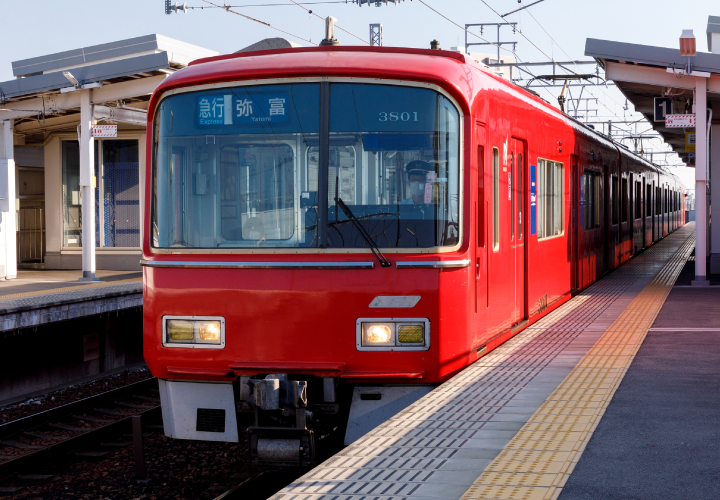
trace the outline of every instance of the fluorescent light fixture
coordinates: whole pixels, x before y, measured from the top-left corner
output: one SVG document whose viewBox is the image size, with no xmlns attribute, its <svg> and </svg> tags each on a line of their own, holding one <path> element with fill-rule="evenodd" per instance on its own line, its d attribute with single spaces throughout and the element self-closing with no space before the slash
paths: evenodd
<svg viewBox="0 0 720 500">
<path fill-rule="evenodd" d="M 64 77 L 74 86 L 79 88 L 80 84 L 76 78 L 68 71 L 64 71 L 63 73 Z"/>
</svg>

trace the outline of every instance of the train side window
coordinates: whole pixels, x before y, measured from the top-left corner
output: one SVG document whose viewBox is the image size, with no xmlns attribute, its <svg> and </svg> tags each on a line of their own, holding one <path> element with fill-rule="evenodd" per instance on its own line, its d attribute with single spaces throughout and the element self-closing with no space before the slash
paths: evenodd
<svg viewBox="0 0 720 500">
<path fill-rule="evenodd" d="M 600 174 L 593 171 L 587 170 L 584 176 L 585 208 L 585 230 L 591 230 L 600 227 Z"/>
<path fill-rule="evenodd" d="M 628 190 L 628 178 L 622 178 L 621 183 L 622 192 L 621 193 L 621 200 L 622 204 L 621 213 L 621 222 L 626 223 L 628 219 L 628 199 L 629 195 Z"/>
<path fill-rule="evenodd" d="M 619 209 L 618 204 L 619 198 L 618 177 L 614 175 L 611 178 L 611 207 L 612 221 L 612 225 L 617 225 L 619 217 L 618 216 Z"/>
<path fill-rule="evenodd" d="M 493 251 L 499 251 L 499 152 L 498 148 L 493 148 L 493 164 L 492 169 L 493 197 L 492 204 L 493 202 Z"/>
<path fill-rule="evenodd" d="M 510 211 L 510 242 L 514 241 L 515 231 L 515 197 L 513 191 L 513 185 L 515 174 L 515 169 L 514 154 L 512 151 L 510 154 L 510 171 L 508 177 L 509 183 L 508 187 L 509 191 Z"/>
<path fill-rule="evenodd" d="M 564 228 L 564 167 L 562 163 L 542 159 L 538 159 L 538 192 L 537 196 L 538 212 L 538 239 L 549 238 L 563 234 Z"/>
<path fill-rule="evenodd" d="M 640 219 L 642 216 L 641 211 L 642 213 L 642 186 L 640 181 L 635 181 L 635 189 L 634 212 L 634 219 Z"/>
</svg>

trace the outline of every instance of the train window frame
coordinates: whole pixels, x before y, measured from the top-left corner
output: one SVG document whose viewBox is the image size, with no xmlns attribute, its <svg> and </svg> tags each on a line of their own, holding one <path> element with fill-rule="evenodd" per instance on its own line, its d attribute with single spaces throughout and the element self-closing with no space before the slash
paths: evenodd
<svg viewBox="0 0 720 500">
<path fill-rule="evenodd" d="M 493 163 L 492 168 L 493 202 L 493 252 L 499 251 L 500 245 L 499 218 L 499 198 L 500 194 L 499 185 L 499 148 L 493 146 L 493 155 L 492 159 Z"/>
<path fill-rule="evenodd" d="M 600 211 L 601 205 L 600 198 L 602 173 L 596 170 L 589 169 L 585 169 L 583 176 L 584 204 L 584 227 L 585 231 L 591 231 L 601 228 L 600 219 Z"/>
<path fill-rule="evenodd" d="M 613 174 L 611 177 L 610 189 L 611 213 L 611 225 L 614 226 L 618 225 L 619 221 L 619 180 L 618 176 Z"/>
<path fill-rule="evenodd" d="M 382 248 L 384 254 L 398 254 L 402 253 L 423 254 L 450 253 L 457 252 L 465 242 L 464 237 L 465 227 L 470 216 L 466 213 L 464 204 L 467 188 L 465 175 L 467 167 L 465 149 L 467 143 L 465 118 L 469 117 L 459 102 L 449 91 L 434 83 L 390 78 L 336 77 L 297 77 L 263 78 L 191 85 L 166 90 L 160 96 L 154 107 L 152 130 L 153 143 L 152 147 L 149 180 L 153 190 L 157 180 L 156 162 L 159 131 L 157 117 L 163 102 L 174 95 L 210 90 L 215 91 L 226 88 L 237 87 L 265 86 L 279 84 L 321 83 L 350 83 L 422 88 L 433 90 L 448 100 L 456 108 L 458 115 L 458 209 L 458 238 L 454 245 L 419 248 Z M 318 253 L 339 254 L 372 254 L 370 248 L 337 248 L 321 249 L 317 247 L 197 247 L 171 248 L 155 246 L 152 237 L 152 231 L 145 231 L 146 227 L 152 229 L 155 201 L 152 196 L 148 200 L 149 207 L 148 214 L 143 216 L 143 237 L 142 246 L 149 239 L 149 255 L 178 254 L 206 254 L 210 255 L 249 254 L 309 255 Z"/>
<path fill-rule="evenodd" d="M 538 241 L 544 241 L 564 236 L 565 232 L 565 163 L 540 157 L 538 157 L 537 164 L 537 233 Z M 548 196 L 546 184 L 548 163 L 552 166 L 554 171 L 552 177 L 553 186 L 552 193 Z M 552 231 L 548 231 L 547 223 L 548 217 L 548 211 L 552 219 Z M 560 185 L 558 190 L 556 183 L 559 178 Z M 548 199 L 552 199 L 552 203 L 547 202 Z"/>
<path fill-rule="evenodd" d="M 620 221 L 623 225 L 628 222 L 629 199 L 630 195 L 628 190 L 630 183 L 628 177 L 624 176 L 620 180 L 621 193 L 620 197 L 621 207 L 621 212 Z"/>
</svg>

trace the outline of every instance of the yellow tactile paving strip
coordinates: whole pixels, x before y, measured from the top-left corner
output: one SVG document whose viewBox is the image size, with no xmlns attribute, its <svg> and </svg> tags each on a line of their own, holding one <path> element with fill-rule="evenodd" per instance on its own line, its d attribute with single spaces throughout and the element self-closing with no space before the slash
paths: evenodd
<svg viewBox="0 0 720 500">
<path fill-rule="evenodd" d="M 694 247 L 694 234 L 679 249 L 617 319 L 578 364 L 465 493 L 461 499 L 536 500 L 553 500 L 557 499 L 647 334 L 691 252 Z"/>
<path fill-rule="evenodd" d="M 14 299 L 32 296 L 52 294 L 85 289 L 129 283 L 134 282 L 142 282 L 142 278 L 135 278 L 131 279 L 120 280 L 82 285 L 69 287 L 55 288 L 38 291 L 18 293 L 0 296 L 0 301 L 5 300 Z"/>
</svg>

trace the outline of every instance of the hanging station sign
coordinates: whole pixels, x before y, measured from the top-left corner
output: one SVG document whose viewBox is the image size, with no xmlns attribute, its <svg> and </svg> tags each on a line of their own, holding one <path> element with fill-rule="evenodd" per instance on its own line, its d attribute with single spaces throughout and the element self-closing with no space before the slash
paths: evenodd
<svg viewBox="0 0 720 500">
<path fill-rule="evenodd" d="M 696 114 L 671 114 L 667 115 L 666 114 L 665 125 L 666 128 L 692 128 L 696 127 Z"/>
<path fill-rule="evenodd" d="M 672 113 L 672 102 L 671 98 L 663 97 L 654 97 L 654 122 L 662 122 L 666 121 L 666 117 Z"/>
<path fill-rule="evenodd" d="M 92 137 L 97 138 L 113 138 L 117 137 L 117 125 L 96 125 L 92 127 Z"/>
</svg>

